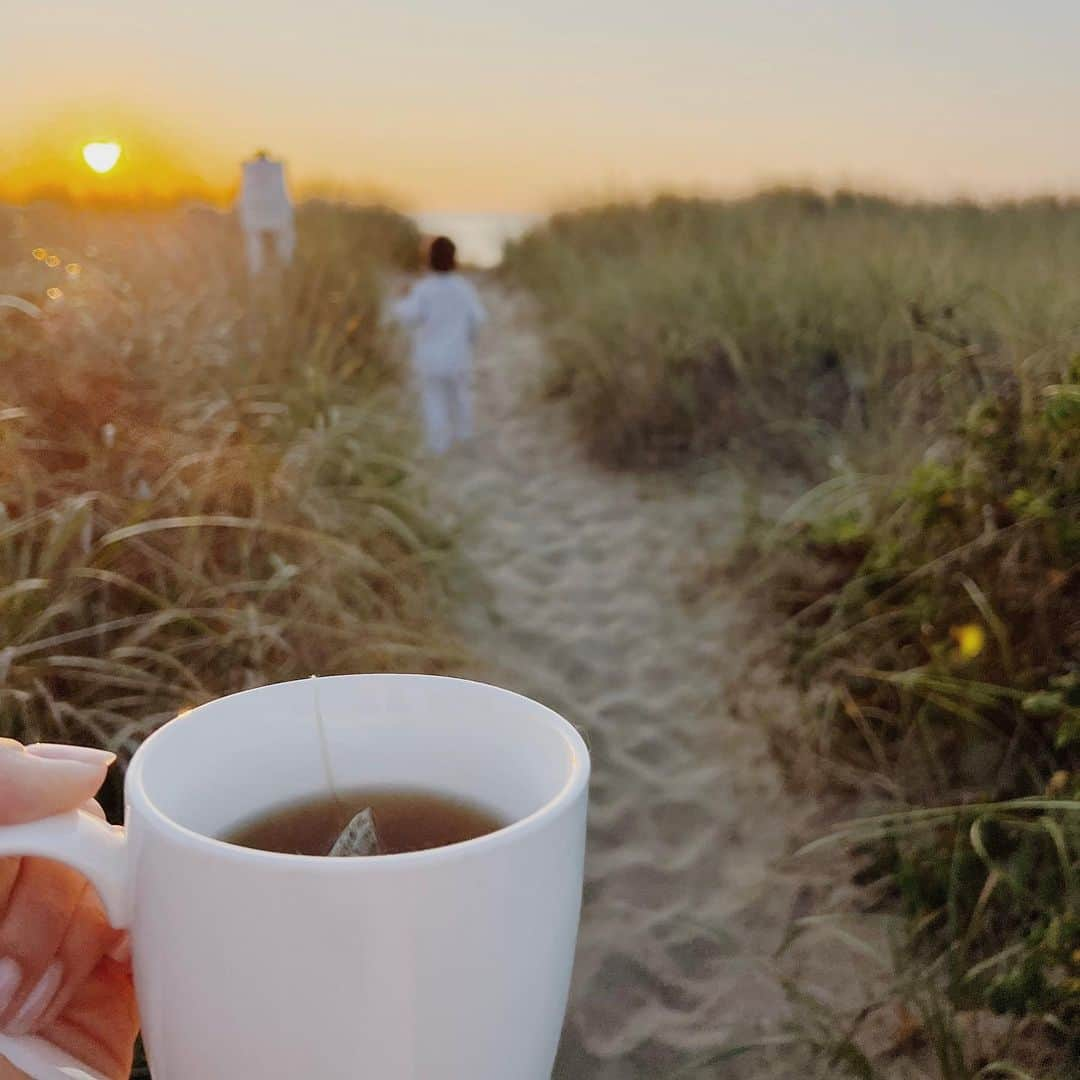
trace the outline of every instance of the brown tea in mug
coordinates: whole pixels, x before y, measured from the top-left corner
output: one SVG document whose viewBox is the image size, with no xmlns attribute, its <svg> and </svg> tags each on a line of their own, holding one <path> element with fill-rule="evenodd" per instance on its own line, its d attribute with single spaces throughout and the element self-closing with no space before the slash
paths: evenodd
<svg viewBox="0 0 1080 1080">
<path fill-rule="evenodd" d="M 481 837 L 502 828 L 506 823 L 487 810 L 465 800 L 426 791 L 394 789 L 359 789 L 315 796 L 279 806 L 241 824 L 220 838 L 232 844 L 271 852 L 326 856 L 355 816 L 366 808 L 372 809 L 378 840 L 378 855 L 433 849 Z"/>
</svg>

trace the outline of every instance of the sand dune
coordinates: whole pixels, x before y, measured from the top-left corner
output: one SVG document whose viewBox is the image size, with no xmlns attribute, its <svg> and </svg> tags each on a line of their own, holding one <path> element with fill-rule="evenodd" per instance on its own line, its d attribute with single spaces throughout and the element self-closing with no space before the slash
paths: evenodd
<svg viewBox="0 0 1080 1080">
<path fill-rule="evenodd" d="M 571 1007 L 556 1077 L 566 1080 L 613 1080 L 667 1076 L 696 1054 L 721 1045 L 735 1033 L 759 1033 L 783 1018 L 786 1002 L 762 960 L 776 947 L 790 914 L 796 884 L 774 868 L 811 810 L 783 791 L 760 728 L 734 720 L 722 692 L 747 617 L 730 601 L 689 608 L 679 594 L 710 554 L 735 538 L 742 489 L 734 471 L 719 471 L 695 480 L 611 474 L 585 463 L 557 407 L 537 402 L 534 392 L 543 349 L 523 300 L 490 286 L 485 295 L 494 319 L 478 359 L 478 440 L 440 464 L 448 511 L 462 516 L 462 544 L 478 585 L 460 613 L 467 644 L 487 665 L 481 674 L 552 704 L 580 727 L 591 746 L 594 760 L 585 902 Z"/>
</svg>

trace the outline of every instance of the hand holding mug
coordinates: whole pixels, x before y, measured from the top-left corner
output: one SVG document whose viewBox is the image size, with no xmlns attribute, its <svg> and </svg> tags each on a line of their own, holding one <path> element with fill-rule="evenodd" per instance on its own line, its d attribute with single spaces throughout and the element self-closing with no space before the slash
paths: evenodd
<svg viewBox="0 0 1080 1080">
<path fill-rule="evenodd" d="M 11 856 L 0 859 L 0 1033 L 10 1036 L 36 1035 L 109 1078 L 128 1077 L 137 1022 L 130 968 L 124 958 L 125 938 L 110 927 L 97 894 L 82 875 L 62 864 L 41 858 Z M 13 740 L 0 739 L 0 825 L 18 825 L 78 809 L 104 817 L 93 799 L 114 756 L 100 750 L 44 744 L 24 748 Z M 3 1058 L 0 1045 L 0 1080 L 27 1075 Z"/>
<path fill-rule="evenodd" d="M 550 1080 L 567 1000 L 582 893 L 589 758 L 585 744 L 571 724 L 538 703 L 478 682 L 423 675 L 356 675 L 275 684 L 207 703 L 164 725 L 140 746 L 125 775 L 125 829 L 72 809 L 92 793 L 105 774 L 103 760 L 75 776 L 68 762 L 53 800 L 34 807 L 23 782 L 0 828 L 0 855 L 23 856 L 21 867 L 61 859 L 93 882 L 111 924 L 129 931 L 144 1041 L 155 1080 L 232 1080 L 236 1077 L 413 1080 Z M 73 949 L 58 924 L 103 927 L 101 912 L 72 921 L 80 877 L 54 879 L 52 901 L 36 900 L 37 914 L 54 909 L 54 920 L 29 949 L 23 931 L 0 943 L 0 953 L 28 968 L 0 1025 L 16 1014 L 31 1035 L 0 1034 L 0 1053 L 37 1080 L 95 1079 L 119 1080 L 129 1060 L 135 1019 L 126 969 L 110 960 L 107 936 Z M 484 808 L 502 827 L 460 842 L 363 858 L 334 858 L 245 847 L 226 841 L 244 822 L 342 790 L 427 793 Z M 36 756 L 59 751 L 6 747 L 7 767 L 25 780 Z M 28 1026 L 26 1004 L 35 994 L 51 1004 Z M 57 958 L 67 974 L 38 990 Z"/>
</svg>

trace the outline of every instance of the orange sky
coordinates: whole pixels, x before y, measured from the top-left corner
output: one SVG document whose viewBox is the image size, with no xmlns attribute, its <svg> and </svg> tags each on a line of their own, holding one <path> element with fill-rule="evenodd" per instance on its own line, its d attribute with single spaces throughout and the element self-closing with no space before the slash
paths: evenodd
<svg viewBox="0 0 1080 1080">
<path fill-rule="evenodd" d="M 179 196 L 218 197 L 228 175 L 204 169 L 205 162 L 196 163 L 192 152 L 180 138 L 165 139 L 149 130 L 147 124 L 116 109 L 96 111 L 67 110 L 51 115 L 15 142 L 10 165 L 0 177 L 0 195 L 18 202 L 41 192 L 63 193 L 75 199 L 125 203 L 167 201 Z M 94 141 L 118 141 L 124 149 L 114 169 L 102 176 L 89 169 L 82 157 L 83 144 Z"/>
<path fill-rule="evenodd" d="M 436 209 L 543 209 L 569 198 L 671 187 L 733 191 L 776 180 L 855 184 L 925 195 L 988 195 L 1080 190 L 1080 145 L 1070 124 L 1080 105 L 1073 44 L 1080 38 L 1080 7 L 1065 0 L 1028 0 L 1023 6 L 991 0 L 815 0 L 666 0 L 457 0 L 349 0 L 245 0 L 150 4 L 134 0 L 52 0 L 22 6 L 0 39 L 0 198 L 44 186 L 113 197 L 230 186 L 239 160 L 261 145 L 286 158 L 296 187 L 389 192 L 408 207 Z M 95 179 L 78 157 L 82 142 L 117 138 L 127 151 L 115 173 Z"/>
</svg>

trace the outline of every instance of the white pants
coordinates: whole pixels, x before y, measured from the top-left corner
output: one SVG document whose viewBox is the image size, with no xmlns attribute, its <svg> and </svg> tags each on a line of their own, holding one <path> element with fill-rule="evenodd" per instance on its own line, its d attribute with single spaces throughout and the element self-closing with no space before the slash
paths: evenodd
<svg viewBox="0 0 1080 1080">
<path fill-rule="evenodd" d="M 433 454 L 442 455 L 455 443 L 469 439 L 473 433 L 473 418 L 471 377 L 469 371 L 447 375 L 421 375 L 418 381 L 427 447 Z"/>
<path fill-rule="evenodd" d="M 295 231 L 293 223 L 278 228 L 270 229 L 245 228 L 245 243 L 249 270 L 252 275 L 258 275 L 264 268 L 267 247 L 272 246 L 276 262 L 285 267 L 291 263 L 295 247 Z"/>
</svg>

